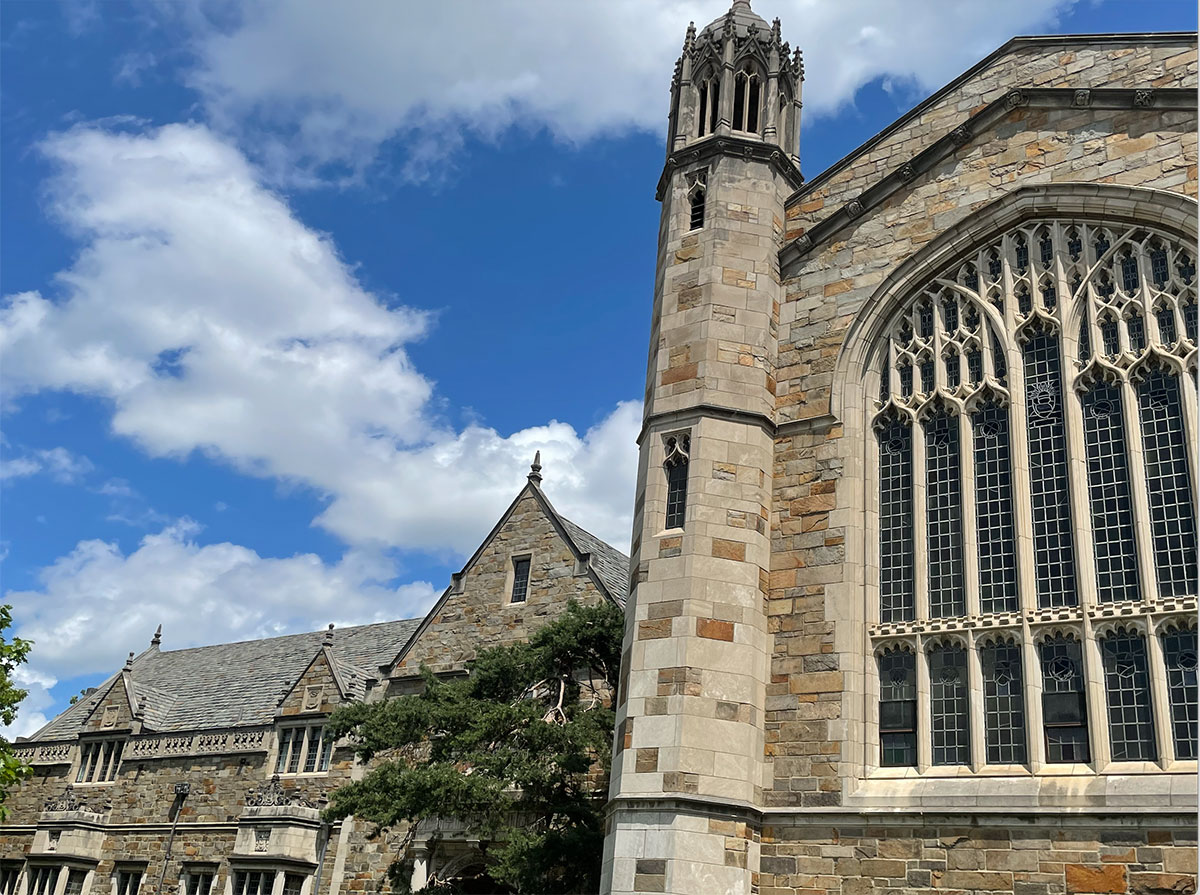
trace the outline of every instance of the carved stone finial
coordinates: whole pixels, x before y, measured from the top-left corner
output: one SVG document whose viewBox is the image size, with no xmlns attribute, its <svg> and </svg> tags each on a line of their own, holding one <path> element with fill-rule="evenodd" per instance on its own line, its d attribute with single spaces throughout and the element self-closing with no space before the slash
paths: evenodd
<svg viewBox="0 0 1200 895">
<path fill-rule="evenodd" d="M 161 645 L 162 639 L 162 625 L 159 624 L 151 640 L 150 645 L 153 648 L 157 648 Z"/>
<path fill-rule="evenodd" d="M 798 46 L 794 51 L 793 66 L 797 77 L 800 81 L 804 81 L 804 68 L 802 51 Z"/>
<path fill-rule="evenodd" d="M 541 472 L 542 468 L 540 456 L 540 450 L 535 452 L 535 456 L 528 475 L 528 481 L 535 483 L 540 484 L 542 480 Z"/>
<path fill-rule="evenodd" d="M 124 671 L 129 672 L 133 671 L 133 664 L 135 656 L 135 653 L 131 651 L 128 655 L 127 659 L 124 666 Z"/>
<path fill-rule="evenodd" d="M 325 645 L 332 645 L 334 638 L 334 624 L 330 623 L 325 631 L 323 640 Z"/>
<path fill-rule="evenodd" d="M 689 22 L 685 36 L 684 47 L 684 52 L 691 50 L 694 46 L 696 35 L 696 30 L 694 22 Z"/>
</svg>

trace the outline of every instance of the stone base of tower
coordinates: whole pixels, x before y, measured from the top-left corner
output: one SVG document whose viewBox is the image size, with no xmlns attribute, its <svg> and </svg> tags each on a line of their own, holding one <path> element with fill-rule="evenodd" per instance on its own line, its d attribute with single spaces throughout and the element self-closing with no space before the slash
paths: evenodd
<svg viewBox="0 0 1200 895">
<path fill-rule="evenodd" d="M 605 895 L 632 895 L 636 893 L 669 893 L 673 895 L 748 895 L 757 889 L 756 880 L 759 861 L 759 837 L 757 829 L 738 813 L 715 806 L 694 805 L 676 799 L 615 801 L 610 808 L 601 889 Z"/>
</svg>

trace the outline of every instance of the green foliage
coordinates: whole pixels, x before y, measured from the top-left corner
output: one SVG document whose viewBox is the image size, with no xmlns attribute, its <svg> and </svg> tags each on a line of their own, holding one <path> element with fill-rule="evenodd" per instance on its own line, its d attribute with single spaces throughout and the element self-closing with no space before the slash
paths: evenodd
<svg viewBox="0 0 1200 895">
<path fill-rule="evenodd" d="M 16 637 L 6 640 L 4 633 L 12 624 L 11 605 L 2 605 L 0 609 L 0 720 L 6 725 L 14 724 L 19 704 L 27 696 L 27 691 L 14 686 L 13 673 L 17 666 L 26 660 L 32 643 Z M 31 769 L 14 756 L 12 745 L 6 738 L 0 736 L 0 821 L 7 818 L 8 812 L 4 803 L 11 787 L 30 774 Z"/>
<path fill-rule="evenodd" d="M 529 643 L 497 647 L 479 653 L 466 675 L 442 680 L 423 668 L 424 692 L 378 703 L 349 705 L 334 713 L 328 727 L 336 736 L 349 736 L 363 760 L 377 759 L 378 765 L 361 780 L 334 791 L 327 814 L 333 819 L 355 814 L 383 828 L 438 817 L 464 821 L 485 844 L 489 876 L 516 893 L 590 893 L 598 889 L 614 713 L 609 703 L 618 686 L 623 620 L 620 609 L 608 603 L 588 608 L 572 602 L 559 618 L 536 633 Z M 454 892 L 435 878 L 424 892 Z M 402 873 L 392 877 L 407 888 Z"/>
</svg>

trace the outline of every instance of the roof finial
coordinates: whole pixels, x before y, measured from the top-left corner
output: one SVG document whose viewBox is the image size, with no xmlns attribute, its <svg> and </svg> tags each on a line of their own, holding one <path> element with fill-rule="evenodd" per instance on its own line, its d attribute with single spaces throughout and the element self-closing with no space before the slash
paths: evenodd
<svg viewBox="0 0 1200 895">
<path fill-rule="evenodd" d="M 535 452 L 535 457 L 531 466 L 531 470 L 528 476 L 528 480 L 533 483 L 540 484 L 542 480 L 541 470 L 542 468 L 540 456 L 540 450 Z"/>
<path fill-rule="evenodd" d="M 334 623 L 330 623 L 327 628 L 324 634 L 324 645 L 332 645 L 334 638 Z"/>
<path fill-rule="evenodd" d="M 159 624 L 154 634 L 150 643 L 151 648 L 156 648 L 160 647 L 162 640 L 162 625 Z"/>
<path fill-rule="evenodd" d="M 124 671 L 129 672 L 133 671 L 133 666 L 135 655 L 135 653 L 131 651 L 128 655 L 126 662 L 125 661 Z"/>
</svg>

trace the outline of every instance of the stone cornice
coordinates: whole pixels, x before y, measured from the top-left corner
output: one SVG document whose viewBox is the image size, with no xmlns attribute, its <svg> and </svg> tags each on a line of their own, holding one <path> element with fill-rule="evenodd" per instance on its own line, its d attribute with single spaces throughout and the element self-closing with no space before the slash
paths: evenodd
<svg viewBox="0 0 1200 895">
<path fill-rule="evenodd" d="M 794 189 L 798 190 L 804 183 L 803 176 L 779 146 L 774 144 L 727 135 L 719 135 L 674 151 L 668 154 L 664 168 L 657 185 L 655 197 L 659 201 L 663 200 L 670 177 L 676 168 L 708 160 L 720 156 L 728 156 L 769 163 L 775 171 L 785 178 Z"/>
<path fill-rule="evenodd" d="M 701 418 L 710 418 L 747 425 L 757 426 L 773 438 L 778 438 L 827 429 L 837 424 L 838 420 L 832 414 L 823 414 L 811 418 L 774 423 L 767 415 L 706 403 L 680 409 L 645 415 L 637 440 L 639 446 L 648 432 L 654 429 L 668 429 L 684 426 Z"/>
<path fill-rule="evenodd" d="M 1184 88 L 1135 89 L 1131 88 L 1024 88 L 1012 90 L 965 119 L 941 138 L 851 199 L 780 250 L 780 278 L 786 279 L 795 275 L 800 265 L 813 249 L 825 242 L 847 225 L 884 202 L 892 195 L 957 151 L 993 128 L 1014 110 L 1023 107 L 1055 109 L 1082 108 L 1149 111 L 1180 110 L 1196 112 L 1197 108 L 1196 90 Z M 789 206 L 806 194 L 807 190 L 789 197 Z"/>
<path fill-rule="evenodd" d="M 1032 819 L 1065 827 L 1143 827 L 1147 817 L 1153 818 L 1155 826 L 1195 830 L 1195 811 L 1183 808 L 1171 809 L 1160 806 L 1062 807 L 1051 806 L 1023 807 L 977 807 L 966 809 L 944 808 L 939 809 L 907 808 L 868 809 L 833 807 L 758 807 L 702 796 L 664 795 L 660 797 L 640 796 L 618 797 L 607 803 L 606 812 L 610 817 L 617 812 L 646 813 L 665 813 L 737 820 L 751 824 L 836 825 L 891 826 L 910 827 L 916 824 L 927 825 L 1014 827 Z"/>
</svg>

